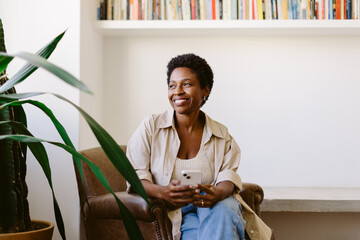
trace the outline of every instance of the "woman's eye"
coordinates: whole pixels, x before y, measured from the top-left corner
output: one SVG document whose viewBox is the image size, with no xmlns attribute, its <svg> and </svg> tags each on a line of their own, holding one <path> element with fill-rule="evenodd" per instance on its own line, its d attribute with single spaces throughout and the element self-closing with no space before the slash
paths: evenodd
<svg viewBox="0 0 360 240">
<path fill-rule="evenodd" d="M 184 83 L 184 86 L 191 86 L 191 84 L 189 83 Z"/>
<path fill-rule="evenodd" d="M 174 89 L 175 87 L 175 85 L 171 84 L 170 86 L 169 84 L 169 89 Z"/>
</svg>

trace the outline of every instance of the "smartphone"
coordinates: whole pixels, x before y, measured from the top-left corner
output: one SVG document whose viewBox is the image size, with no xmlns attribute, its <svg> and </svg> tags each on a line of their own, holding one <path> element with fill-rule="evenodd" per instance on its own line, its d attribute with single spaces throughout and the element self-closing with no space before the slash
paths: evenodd
<svg viewBox="0 0 360 240">
<path fill-rule="evenodd" d="M 201 182 L 202 174 L 200 170 L 182 170 L 181 173 L 181 177 L 180 182 L 181 180 L 181 185 L 188 185 L 201 184 Z"/>
</svg>

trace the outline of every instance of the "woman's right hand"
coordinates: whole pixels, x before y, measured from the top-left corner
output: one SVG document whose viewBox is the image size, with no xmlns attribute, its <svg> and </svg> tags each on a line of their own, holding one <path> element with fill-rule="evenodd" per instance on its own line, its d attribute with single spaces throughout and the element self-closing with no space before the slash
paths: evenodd
<svg viewBox="0 0 360 240">
<path fill-rule="evenodd" d="M 161 199 L 165 200 L 166 204 L 168 208 L 173 209 L 179 208 L 187 205 L 193 202 L 194 201 L 192 197 L 193 195 L 198 193 L 199 191 L 198 189 L 194 189 L 191 185 L 180 185 L 180 181 L 178 180 L 172 180 L 168 185 L 163 187 L 160 196 Z"/>
</svg>

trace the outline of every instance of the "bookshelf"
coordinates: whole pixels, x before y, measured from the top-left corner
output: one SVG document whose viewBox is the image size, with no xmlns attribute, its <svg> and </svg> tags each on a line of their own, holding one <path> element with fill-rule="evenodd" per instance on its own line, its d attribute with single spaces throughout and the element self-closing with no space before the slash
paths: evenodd
<svg viewBox="0 0 360 240">
<path fill-rule="evenodd" d="M 320 35 L 347 36 L 360 36 L 360 21 L 356 20 L 194 20 L 187 21 L 183 20 L 175 21 L 163 20 L 128 21 L 110 20 L 93 21 L 93 28 L 104 36 L 128 36 L 151 35 L 174 36 L 191 36 L 212 35 L 216 36 L 227 35 L 282 35 L 308 35 L 316 36 Z"/>
<path fill-rule="evenodd" d="M 355 167 L 345 170 L 346 166 L 358 165 L 354 158 L 359 156 L 356 148 L 352 147 L 360 131 L 357 125 L 360 114 L 356 103 L 360 101 L 358 79 L 358 68 L 360 52 L 360 20 L 223 20 L 163 21 L 159 20 L 143 21 L 97 21 L 95 13 L 96 1 L 83 1 L 81 6 L 80 77 L 94 92 L 94 96 L 80 94 L 80 105 L 99 121 L 115 138 L 119 144 L 126 144 L 132 133 L 144 117 L 168 108 L 165 79 L 165 67 L 169 59 L 177 54 L 193 51 L 208 60 L 216 73 L 216 83 L 210 101 L 203 109 L 212 117 L 228 126 L 245 153 L 241 164 L 242 168 L 240 173 L 244 180 L 272 186 L 283 186 L 285 178 L 289 180 L 289 185 L 354 186 Z M 96 141 L 92 141 L 84 128 L 80 125 L 80 149 L 96 146 Z M 329 166 L 330 161 L 330 166 L 322 180 L 318 178 L 318 169 L 325 164 Z M 311 152 L 310 156 L 298 152 L 298 145 Z M 236 110 L 230 112 L 224 107 L 229 102 L 235 102 L 230 106 Z M 282 171 L 282 175 L 274 178 L 270 172 Z M 334 179 L 332 175 L 338 175 L 340 170 L 341 179 Z M 310 139 L 307 134 L 315 133 L 315 137 Z M 286 146 L 286 152 L 278 150 L 283 148 L 278 146 Z M 253 166 L 264 166 L 260 171 Z M 301 176 L 309 176 L 301 182 Z M 344 159 L 341 165 L 337 159 Z"/>
</svg>

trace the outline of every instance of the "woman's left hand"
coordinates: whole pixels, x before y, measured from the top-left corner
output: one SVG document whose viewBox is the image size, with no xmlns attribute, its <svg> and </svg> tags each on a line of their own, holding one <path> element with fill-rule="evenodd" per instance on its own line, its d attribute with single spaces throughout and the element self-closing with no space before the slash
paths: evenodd
<svg viewBox="0 0 360 240">
<path fill-rule="evenodd" d="M 198 184 L 196 188 L 200 190 L 200 192 L 202 192 L 206 193 L 205 195 L 201 194 L 196 194 L 192 196 L 194 200 L 193 204 L 199 207 L 211 207 L 217 203 L 218 202 L 230 196 L 234 188 L 234 184 L 232 182 L 228 181 L 223 181 L 225 182 L 221 182 L 216 186 L 214 186 L 210 184 L 203 184 L 205 185 Z"/>
</svg>

